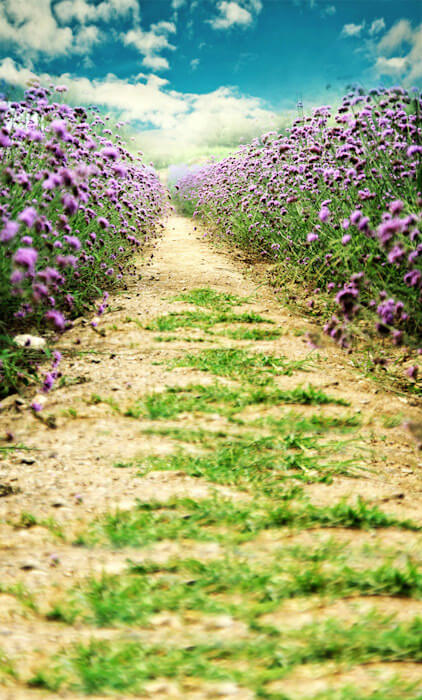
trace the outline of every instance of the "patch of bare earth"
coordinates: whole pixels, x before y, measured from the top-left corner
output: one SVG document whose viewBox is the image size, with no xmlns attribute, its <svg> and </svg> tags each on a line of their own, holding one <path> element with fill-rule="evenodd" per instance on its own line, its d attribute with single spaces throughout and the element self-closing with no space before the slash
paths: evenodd
<svg viewBox="0 0 422 700">
<path fill-rule="evenodd" d="M 0 500 L 0 579 L 3 591 L 20 582 L 36 598 L 41 610 L 83 577 L 101 571 L 118 573 L 127 565 L 127 550 L 81 549 L 71 547 L 72 536 L 96 516 L 116 509 L 130 509 L 138 502 L 186 495 L 199 500 L 216 491 L 235 500 L 245 495 L 179 472 L 154 471 L 142 476 L 138 465 L 147 456 L 168 457 L 178 445 L 171 437 L 144 433 L 150 423 L 126 417 L 123 412 L 146 392 L 159 391 L 168 386 L 213 382 L 212 375 L 189 368 L 170 368 L 169 362 L 182 354 L 210 346 L 245 347 L 297 360 L 307 357 L 312 350 L 304 337 L 294 333 L 312 331 L 312 324 L 278 305 L 271 290 L 256 280 L 242 262 L 212 248 L 188 219 L 172 216 L 149 261 L 137 261 L 137 274 L 129 280 L 125 291 L 114 294 L 99 327 L 101 334 L 82 321 L 56 343 L 64 358 L 60 368 L 66 382 L 49 394 L 44 414 L 54 417 L 56 428 L 48 427 L 12 398 L 3 403 L 0 414 L 0 438 L 12 432 L 15 443 L 28 447 L 0 454 L 0 484 L 6 487 Z M 317 505 L 326 505 L 342 498 L 354 501 L 359 495 L 402 518 L 411 518 L 422 525 L 422 459 L 410 436 L 401 428 L 385 429 L 382 418 L 400 415 L 409 420 L 421 422 L 420 410 L 415 401 L 389 393 L 357 374 L 345 354 L 327 343 L 312 355 L 312 369 L 275 379 L 279 388 L 290 389 L 309 382 L 337 398 L 348 399 L 350 407 L 283 407 L 283 411 L 293 410 L 330 416 L 357 412 L 363 423 L 361 437 L 366 445 L 360 460 L 367 470 L 356 479 L 334 478 L 333 483 L 306 485 L 307 496 Z M 169 312 L 196 309 L 191 304 L 169 301 L 175 294 L 203 287 L 248 297 L 251 303 L 233 310 L 256 312 L 271 320 L 284 333 L 272 342 L 234 341 L 222 336 L 206 336 L 204 343 L 187 342 L 185 338 L 201 339 L 197 329 L 176 329 L 176 342 L 165 343 L 154 340 L 158 333 L 145 330 L 145 323 Z M 94 630 L 48 623 L 26 605 L 23 599 L 5 592 L 0 595 L 0 645 L 27 678 L 40 660 L 67 644 L 93 636 L 106 638 L 123 633 L 117 630 Z M 340 529 L 297 533 L 281 529 L 277 532 L 265 532 L 242 549 L 258 555 L 277 546 L 329 537 L 351 547 L 377 543 L 413 551 L 421 544 L 419 534 L 402 531 L 360 532 Z M 325 667 L 300 668 L 290 677 L 275 683 L 272 690 L 303 698 L 338 683 L 369 684 L 372 677 L 391 674 L 397 668 L 393 663 L 333 672 Z M 326 603 L 303 599 L 284 604 L 271 623 L 282 627 L 332 615 L 348 621 L 368 604 L 363 598 Z M 187 638 L 196 627 L 203 633 L 239 638 L 246 632 L 237 621 L 181 618 L 167 613 L 150 620 L 157 639 L 162 634 L 169 641 Z M 183 686 L 162 678 L 150 683 L 145 698 L 251 698 L 251 692 L 234 684 L 213 684 L 193 679 Z M 163 541 L 143 553 L 131 551 L 130 558 L 138 562 L 146 556 L 161 562 L 183 554 L 183 543 Z M 10 679 L 0 694 L 6 700 L 52 697 L 77 697 L 28 689 Z M 398 603 L 389 598 L 369 603 L 402 619 L 421 613 L 420 601 Z M 213 543 L 189 544 L 189 555 L 204 560 L 220 553 Z M 272 414 L 273 408 L 250 407 L 240 415 L 250 420 Z M 218 415 L 200 420 L 210 430 L 227 429 L 227 421 Z M 410 680 L 417 677 L 417 664 L 407 663 L 397 669 Z M 112 400 L 109 404 L 92 401 L 93 394 Z M 65 538 L 56 537 L 52 530 L 61 526 Z M 184 450 L 197 451 L 196 445 L 184 445 Z M 187 417 L 187 425 L 194 426 L 196 421 Z M 118 692 L 114 698 L 131 697 Z"/>
</svg>

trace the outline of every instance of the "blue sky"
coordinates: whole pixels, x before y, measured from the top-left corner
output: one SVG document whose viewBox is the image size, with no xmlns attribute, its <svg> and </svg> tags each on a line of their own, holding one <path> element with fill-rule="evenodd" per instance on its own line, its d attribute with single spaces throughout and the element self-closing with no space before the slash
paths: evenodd
<svg viewBox="0 0 422 700">
<path fill-rule="evenodd" d="M 422 87 L 422 3 L 413 0 L 0 0 L 0 78 L 7 84 L 23 87 L 29 79 L 38 77 L 43 83 L 63 83 L 69 85 L 69 100 L 76 102 L 96 103 L 127 121 L 137 131 L 136 140 L 153 158 L 167 153 L 176 159 L 183 153 L 208 152 L 235 145 L 269 128 L 277 128 L 294 116 L 298 99 L 307 107 L 338 102 L 347 85 L 356 83 L 368 88 L 380 85 L 403 84 L 409 87 Z"/>
</svg>

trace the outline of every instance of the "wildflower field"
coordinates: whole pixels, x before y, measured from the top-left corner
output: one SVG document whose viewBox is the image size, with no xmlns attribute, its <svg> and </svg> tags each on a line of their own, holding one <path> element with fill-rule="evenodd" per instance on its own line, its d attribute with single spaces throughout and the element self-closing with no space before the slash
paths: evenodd
<svg viewBox="0 0 422 700">
<path fill-rule="evenodd" d="M 363 329 L 370 335 L 389 336 L 396 346 L 405 344 L 421 354 L 422 320 L 422 247 L 421 224 L 422 157 L 421 102 L 418 93 L 397 89 L 373 90 L 367 95 L 354 92 L 347 94 L 336 112 L 326 105 L 316 109 L 311 116 L 300 115 L 286 134 L 267 133 L 223 160 L 183 174 L 175 184 L 180 210 L 198 217 L 227 241 L 253 251 L 264 259 L 277 263 L 276 279 L 279 287 L 298 283 L 306 291 L 308 307 L 322 309 L 325 332 L 346 348 Z M 418 372 L 416 363 L 406 370 L 411 378 Z"/>
<path fill-rule="evenodd" d="M 100 299 L 97 314 L 104 312 L 109 288 L 121 280 L 133 253 L 155 234 L 163 208 L 165 194 L 152 168 L 143 165 L 141 157 L 130 154 L 118 133 L 119 122 L 113 132 L 94 108 L 71 107 L 59 98 L 67 89 L 59 85 L 54 90 L 34 87 L 27 90 L 23 101 L 0 104 L 0 157 L 1 161 L 0 206 L 1 214 L 0 237 L 0 399 L 37 375 L 37 359 L 29 348 L 21 349 L 13 341 L 13 336 L 30 331 L 43 335 L 53 332 L 59 333 L 72 326 L 72 319 L 91 309 L 94 301 Z M 45 392 L 50 389 L 59 362 L 56 354 L 52 369 L 43 385 Z"/>
</svg>

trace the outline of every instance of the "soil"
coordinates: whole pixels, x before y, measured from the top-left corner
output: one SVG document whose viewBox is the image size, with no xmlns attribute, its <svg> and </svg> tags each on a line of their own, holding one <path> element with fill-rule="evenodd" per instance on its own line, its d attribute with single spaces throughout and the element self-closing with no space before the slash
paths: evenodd
<svg viewBox="0 0 422 700">
<path fill-rule="evenodd" d="M 388 512 L 422 524 L 422 454 L 410 433 L 403 426 L 404 422 L 421 423 L 422 415 L 416 399 L 391 394 L 354 369 L 347 354 L 328 342 L 314 351 L 306 338 L 316 330 L 311 322 L 281 307 L 259 271 L 223 249 L 216 248 L 190 220 L 173 215 L 152 251 L 136 261 L 136 274 L 128 280 L 127 289 L 113 294 L 96 330 L 82 319 L 56 343 L 63 356 L 60 369 L 64 378 L 48 396 L 42 416 L 54 416 L 55 428 L 49 427 L 11 397 L 0 406 L 0 439 L 12 432 L 14 443 L 26 448 L 0 453 L 0 578 L 2 589 L 22 583 L 28 592 L 35 595 L 42 608 L 60 591 L 93 572 L 120 571 L 127 559 L 126 551 L 74 549 L 68 541 L 96 516 L 117 509 L 130 509 L 140 500 L 187 495 L 198 500 L 216 490 L 233 499 L 246 499 L 245 493 L 178 472 L 154 471 L 141 476 L 135 459 L 146 454 L 168 456 L 176 447 L 170 437 L 144 434 L 151 420 L 128 421 L 123 412 L 143 394 L 170 386 L 213 382 L 211 375 L 191 368 L 169 367 L 169 362 L 185 352 L 213 346 L 212 337 L 195 346 L 195 329 L 178 329 L 174 342 L 157 342 L 159 333 L 148 331 L 143 326 L 161 314 L 196 308 L 191 304 L 171 299 L 182 292 L 205 287 L 250 298 L 247 310 L 264 315 L 284 332 L 277 340 L 253 342 L 256 352 L 269 351 L 295 360 L 313 357 L 313 368 L 298 375 L 302 384 L 312 384 L 350 402 L 349 412 L 358 414 L 363 421 L 361 462 L 366 469 L 353 479 L 339 477 L 331 484 L 314 484 L 304 487 L 313 503 L 323 505 L 345 498 L 353 502 L 360 495 L 369 503 L 388 506 Z M 17 663 L 25 679 L 43 657 L 76 638 L 81 639 L 80 630 L 52 625 L 26 612 L 15 596 L 4 594 L 0 596 L 0 644 Z M 327 687 L 327 669 L 309 679 L 304 669 L 277 685 L 277 692 L 293 690 L 298 698 Z M 246 691 L 203 685 L 186 691 L 182 697 L 253 697 Z M 0 688 L 0 696 L 11 699 L 49 697 L 56 695 L 29 689 L 19 682 Z M 185 427 L 227 428 L 226 420 L 217 414 L 203 418 L 182 415 Z M 182 543 L 162 542 L 149 549 L 148 556 L 164 561 L 178 553 Z M 181 697 L 170 682 L 157 680 L 146 697 Z M 166 634 L 180 634 L 180 621 L 168 616 L 167 622 L 157 617 L 152 626 L 157 637 L 165 625 Z M 262 556 L 284 536 L 282 531 L 263 534 L 258 546 Z M 334 613 L 349 619 L 364 602 L 358 599 L 352 604 L 334 603 Z M 193 544 L 198 559 L 218 556 L 218 547 L 207 542 Z M 310 598 L 299 614 L 307 620 L 323 615 L 325 610 L 312 607 Z M 393 534 L 412 549 L 421 539 L 414 533 L 401 532 Z M 297 611 L 292 605 L 278 621 L 289 626 L 298 622 Z M 286 390 L 298 384 L 297 375 L 277 377 L 277 385 Z M 65 540 L 57 538 L 45 522 L 52 518 L 65 531 Z M 183 634 L 196 633 L 201 625 L 205 634 L 208 626 L 205 620 L 189 623 Z M 244 635 L 237 621 L 227 622 L 223 634 Z M 401 616 L 420 613 L 420 601 L 402 607 Z M 118 413 L 109 403 L 93 403 L 91 396 L 111 397 L 122 412 Z M 384 537 L 382 531 L 374 533 L 356 532 L 356 541 Z M 400 426 L 386 429 L 386 419 L 400 416 Z M 337 409 L 329 406 L 311 410 L 334 415 Z M 95 635 L 115 635 L 116 630 L 96 630 Z M 388 676 L 389 664 L 381 664 L 377 672 Z M 231 347 L 234 341 L 220 336 L 221 346 Z M 417 675 L 416 664 L 409 664 L 409 675 Z M 305 543 L 309 532 L 293 535 Z M 251 346 L 250 341 L 236 341 L 236 347 Z M 257 418 L 272 411 L 254 409 Z M 194 452 L 199 449 L 193 444 L 185 448 Z M 348 672 L 347 681 L 353 682 L 353 672 Z M 340 531 L 329 536 L 342 538 Z"/>
</svg>

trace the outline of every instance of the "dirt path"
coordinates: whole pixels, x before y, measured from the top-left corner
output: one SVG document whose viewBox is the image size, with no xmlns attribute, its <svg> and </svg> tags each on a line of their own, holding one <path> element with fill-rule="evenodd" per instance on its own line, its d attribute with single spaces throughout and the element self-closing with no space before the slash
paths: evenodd
<svg viewBox="0 0 422 700">
<path fill-rule="evenodd" d="M 388 686 L 389 697 L 417 697 L 422 687 L 420 636 L 414 619 L 422 613 L 421 534 L 404 519 L 422 525 L 422 455 L 400 424 L 406 419 L 420 421 L 420 410 L 409 400 L 386 393 L 351 369 L 346 355 L 330 345 L 313 350 L 307 338 L 313 325 L 280 308 L 269 289 L 237 260 L 210 245 L 189 220 L 173 216 L 148 262 L 140 262 L 125 291 L 114 295 L 96 333 L 87 322 L 78 324 L 57 345 L 64 355 L 61 381 L 48 397 L 44 415 L 54 416 L 56 429 L 48 428 L 10 400 L 2 404 L 0 436 L 13 433 L 15 444 L 25 448 L 0 451 L 0 545 L 0 651 L 0 698 L 73 697 L 87 692 L 95 697 L 214 698 L 304 698 L 352 685 L 367 694 Z M 401 679 L 420 683 L 419 690 L 406 690 Z M 392 624 L 374 614 L 395 616 Z M 50 661 L 59 652 L 58 671 Z"/>
</svg>

